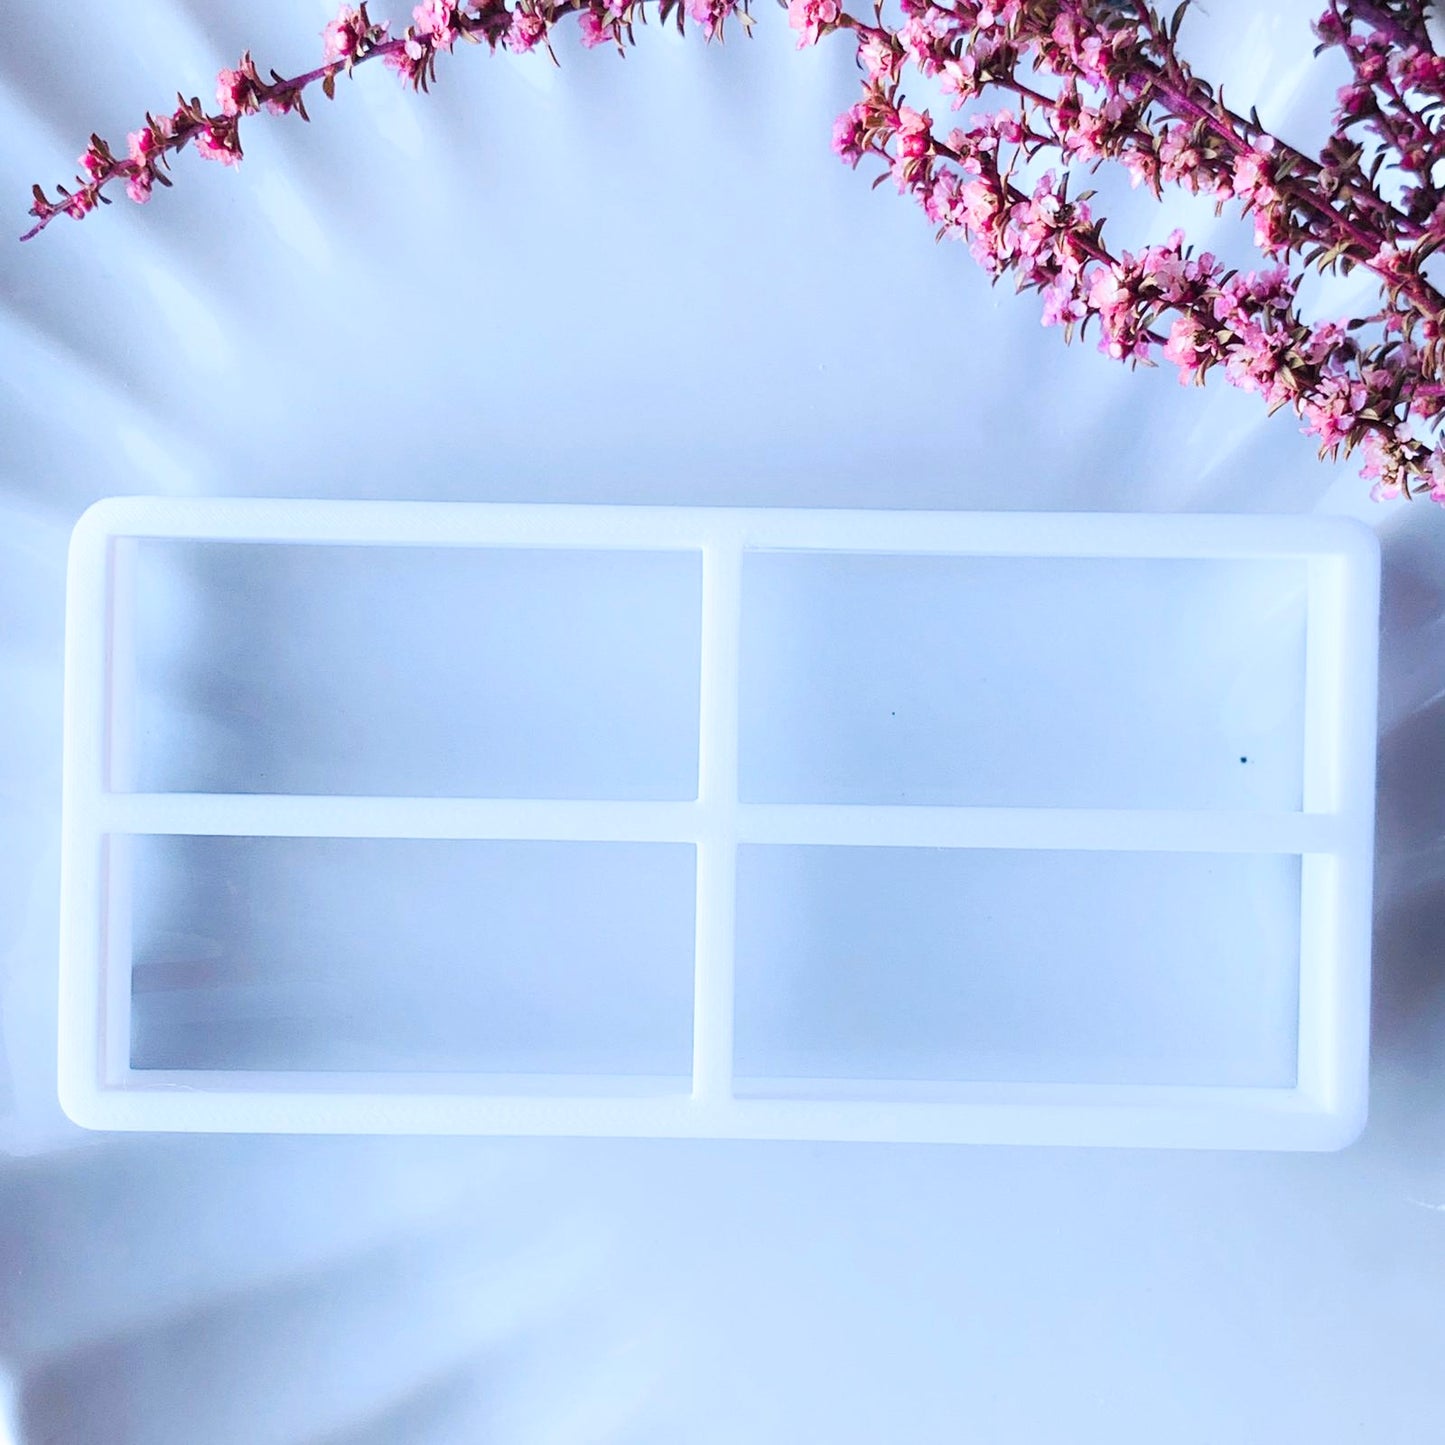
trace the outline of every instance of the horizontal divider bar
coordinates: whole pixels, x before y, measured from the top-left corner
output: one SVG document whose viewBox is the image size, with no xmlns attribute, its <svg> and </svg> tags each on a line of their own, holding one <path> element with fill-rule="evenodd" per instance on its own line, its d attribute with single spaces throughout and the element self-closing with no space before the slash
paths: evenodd
<svg viewBox="0 0 1445 1445">
<path fill-rule="evenodd" d="M 1335 553 L 1364 544 L 1337 518 L 1134 515 L 708 508 L 245 499 L 119 498 L 97 504 L 80 523 L 81 532 L 176 539 L 403 546 L 558 547 L 601 549 L 698 549 L 718 545 L 766 549 L 1106 557 L 1269 557 Z"/>
<path fill-rule="evenodd" d="M 234 794 L 136 794 L 107 794 L 101 801 L 98 820 L 101 831 L 198 835 L 552 841 L 691 842 L 702 832 L 707 815 L 697 802 L 521 800 Z"/>
<path fill-rule="evenodd" d="M 125 1071 L 119 1087 L 130 1093 L 165 1092 L 178 1089 L 230 1096 L 343 1097 L 372 1096 L 490 1101 L 520 1099 L 544 1106 L 553 1102 L 602 1106 L 635 1099 L 639 1104 L 747 1111 L 788 1103 L 847 1110 L 862 1104 L 921 1107 L 944 1103 L 956 1106 L 1137 1108 L 1150 1106 L 1212 1111 L 1221 1108 L 1249 1108 L 1271 1113 L 1311 1112 L 1319 1102 L 1293 1087 L 1217 1084 L 1150 1084 L 1017 1081 L 1005 1082 L 934 1079 L 749 1077 L 741 1081 L 740 1092 L 727 1099 L 699 1100 L 690 1093 L 688 1077 L 555 1074 L 507 1075 L 482 1071 L 443 1073 L 305 1070 L 287 1072 L 197 1069 L 132 1069 Z"/>
<path fill-rule="evenodd" d="M 1339 815 L 1287 813 L 751 804 L 715 808 L 695 802 L 591 801 L 139 793 L 102 795 L 94 810 L 98 832 L 257 836 L 649 842 L 737 841 L 750 844 L 1308 854 L 1338 852 L 1347 833 Z"/>
<path fill-rule="evenodd" d="M 129 1074 L 124 1088 L 100 1090 L 70 1103 L 96 1128 L 298 1132 L 455 1133 L 845 1140 L 1281 1149 L 1339 1147 L 1344 1125 L 1298 1090 L 1229 1087 L 984 1085 L 959 1088 L 947 1102 L 897 1099 L 763 1098 L 700 1100 L 678 1095 L 633 1097 L 485 1095 L 486 1077 L 475 1077 L 465 1092 L 417 1092 L 414 1076 L 398 1076 L 377 1088 L 373 1079 L 267 1074 L 246 1078 L 199 1071 L 148 1076 L 143 1072 Z"/>
<path fill-rule="evenodd" d="M 1335 815 L 1190 811 L 1150 811 L 1020 808 L 969 808 L 921 806 L 751 805 L 738 809 L 739 841 L 760 844 L 829 844 L 853 846 L 1269 853 L 1334 852 L 1344 836 Z"/>
</svg>

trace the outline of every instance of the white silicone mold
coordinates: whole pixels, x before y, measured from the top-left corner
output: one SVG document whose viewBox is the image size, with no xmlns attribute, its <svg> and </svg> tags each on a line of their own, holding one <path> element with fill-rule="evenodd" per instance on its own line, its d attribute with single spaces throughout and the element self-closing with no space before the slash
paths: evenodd
<svg viewBox="0 0 1445 1445">
<path fill-rule="evenodd" d="M 59 1090 L 74 1120 L 101 1129 L 654 1135 L 1263 1148 L 1337 1148 L 1361 1128 L 1366 1103 L 1378 573 L 1373 535 L 1330 519 L 832 512 L 130 498 L 94 506 L 75 529 L 68 591 Z M 330 794 L 294 762 L 298 790 L 276 795 L 245 775 L 228 791 L 135 791 L 135 778 L 195 773 L 137 724 L 136 551 L 157 541 L 291 547 L 301 573 L 317 547 L 684 556 L 698 563 L 695 738 L 677 720 L 677 690 L 648 653 L 634 682 L 672 700 L 638 714 L 670 731 L 665 748 L 633 738 L 637 758 L 664 752 L 674 773 L 696 754 L 696 789 L 604 784 L 581 798 L 378 793 L 403 742 L 374 737 L 366 789 Z M 689 1077 L 665 1073 L 136 1067 L 133 1050 L 134 840 L 162 838 L 468 840 L 683 847 L 696 850 Z M 1254 951 L 1287 950 L 1288 990 L 1269 995 L 1292 1035 L 1269 1067 L 1172 1068 L 1193 1029 L 1252 1040 Z M 933 1073 L 902 1065 L 897 1037 L 845 1073 L 850 1044 L 882 1018 L 894 1034 L 929 1034 Z M 818 967 L 811 984 L 759 1006 L 738 993 L 791 966 L 801 949 Z M 997 1001 L 1010 986 L 1006 1014 L 1052 1013 L 1023 1072 Z M 1127 1031 L 1126 1064 L 1076 1066 L 1071 1039 Z M 466 740 L 467 717 L 429 717 L 432 772 L 454 765 L 437 727 Z M 1261 887 L 1289 926 L 1254 927 Z M 966 1060 L 949 1049 L 976 1022 L 987 1038 Z M 407 650 L 389 635 L 373 644 L 396 652 L 397 689 L 406 688 Z M 797 904 L 802 879 L 848 902 Z M 1057 1004 L 1063 987 L 1079 989 L 1079 1028 Z M 915 989 L 910 957 L 932 958 L 931 982 Z M 824 1023 L 809 1016 L 808 988 L 831 1001 Z M 469 628 L 460 616 L 452 643 L 463 667 Z M 635 621 L 599 656 L 623 658 Z M 1175 1039 L 1154 1027 L 1173 997 Z M 330 686 L 327 659 L 315 659 L 317 696 Z"/>
</svg>

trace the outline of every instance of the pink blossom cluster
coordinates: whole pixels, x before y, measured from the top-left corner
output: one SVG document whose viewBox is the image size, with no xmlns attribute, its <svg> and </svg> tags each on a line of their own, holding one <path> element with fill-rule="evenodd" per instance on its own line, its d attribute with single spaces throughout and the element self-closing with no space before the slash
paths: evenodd
<svg viewBox="0 0 1445 1445">
<path fill-rule="evenodd" d="M 1072 334 L 1095 327 L 1103 353 L 1131 364 L 1171 363 L 1185 383 L 1200 383 L 1214 370 L 1273 409 L 1291 408 L 1327 456 L 1360 448 L 1377 497 L 1423 492 L 1445 503 L 1445 452 L 1434 433 L 1445 393 L 1445 299 L 1422 269 L 1425 258 L 1445 242 L 1445 202 L 1432 183 L 1445 155 L 1445 135 L 1435 131 L 1445 106 L 1445 61 L 1430 49 L 1419 4 L 1334 0 L 1317 27 L 1321 42 L 1346 49 L 1355 78 L 1341 93 L 1337 135 L 1319 160 L 1306 156 L 1226 107 L 1180 58 L 1177 42 L 1180 14 L 1168 24 L 1143 0 L 902 1 L 902 22 L 830 14 L 826 28 L 803 0 L 793 0 L 788 14 L 804 45 L 828 27 L 853 32 L 864 95 L 834 124 L 833 149 L 851 166 L 872 153 L 944 234 L 964 239 L 980 266 L 1042 296 L 1044 322 Z M 1167 184 L 1240 208 L 1265 263 L 1254 271 L 1225 272 L 1213 255 L 1194 255 L 1180 232 L 1136 255 L 1109 249 L 1076 174 L 1115 161 L 1158 195 Z M 1295 304 L 1301 276 L 1309 266 L 1369 269 L 1380 283 L 1381 309 L 1363 317 L 1307 322 Z M 1381 151 L 1412 176 L 1401 197 L 1383 195 L 1344 131 L 1356 124 L 1370 126 Z M 946 134 L 904 97 L 903 80 L 910 70 L 933 81 L 965 120 Z M 1039 178 L 1036 161 L 1046 152 L 1056 164 Z"/>
</svg>

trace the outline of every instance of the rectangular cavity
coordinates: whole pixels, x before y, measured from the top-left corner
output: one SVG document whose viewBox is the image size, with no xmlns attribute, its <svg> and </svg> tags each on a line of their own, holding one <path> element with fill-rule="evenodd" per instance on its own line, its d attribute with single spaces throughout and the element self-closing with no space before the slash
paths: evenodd
<svg viewBox="0 0 1445 1445">
<path fill-rule="evenodd" d="M 744 563 L 740 711 L 740 790 L 744 801 L 985 806 L 1288 810 L 1302 805 L 1308 563 L 1299 559 L 1190 559 L 879 555 L 777 551 L 750 553 Z"/>
<path fill-rule="evenodd" d="M 131 1062 L 136 1069 L 407 1072 L 674 1077 L 685 1093 L 691 1066 L 695 850 L 689 845 L 601 844 L 139 835 L 126 841 L 133 867 Z"/>
<path fill-rule="evenodd" d="M 700 668 L 701 558 L 697 552 L 271 544 L 143 540 L 134 544 L 134 702 L 118 696 L 129 756 L 112 759 L 113 786 L 148 791 L 676 800 L 696 797 Z"/>
<path fill-rule="evenodd" d="M 740 1093 L 788 1092 L 784 1081 L 925 1081 L 1158 1085 L 1293 1086 L 1296 1077 L 1300 932 L 1300 858 L 1287 856 L 744 846 L 739 855 L 735 1043 Z"/>
</svg>

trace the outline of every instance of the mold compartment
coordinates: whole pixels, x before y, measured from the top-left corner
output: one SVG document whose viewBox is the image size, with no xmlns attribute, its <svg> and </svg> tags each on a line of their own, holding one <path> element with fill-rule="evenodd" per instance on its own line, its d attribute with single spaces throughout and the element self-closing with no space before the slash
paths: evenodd
<svg viewBox="0 0 1445 1445">
<path fill-rule="evenodd" d="M 882 1083 L 967 1082 L 1289 1087 L 1295 1082 L 1299 1004 L 1300 858 L 1245 854 L 1066 852 L 1019 850 L 756 846 L 739 850 L 735 1063 L 741 1094 L 801 1092 L 831 1094 L 876 1096 Z"/>
<path fill-rule="evenodd" d="M 1159 809 L 1292 810 L 1302 805 L 1308 564 L 1299 559 L 1185 559 L 891 555 L 775 551 L 749 553 L 744 561 L 740 727 L 740 794 L 749 802 Z"/>
<path fill-rule="evenodd" d="M 426 840 L 148 836 L 123 839 L 132 882 L 131 1065 L 136 1069 L 546 1075 L 670 1079 L 685 1093 L 691 1070 L 695 859 L 692 846 Z"/>
<path fill-rule="evenodd" d="M 682 800 L 696 797 L 700 671 L 701 558 L 697 552 L 510 548 L 278 545 L 151 539 L 134 543 L 134 702 L 127 755 L 111 763 L 119 784 L 139 791 L 650 800 Z"/>
</svg>

